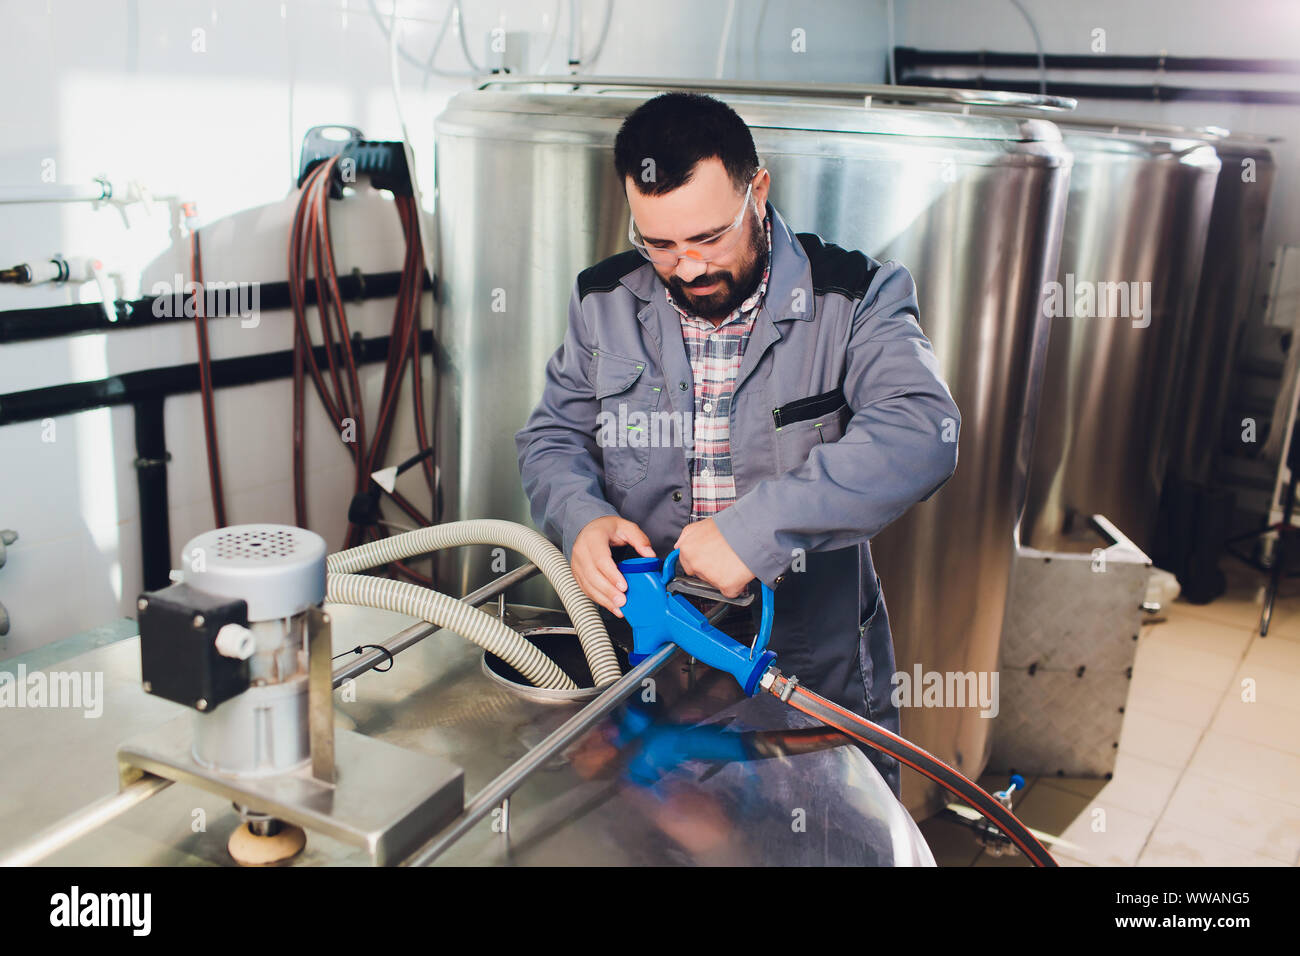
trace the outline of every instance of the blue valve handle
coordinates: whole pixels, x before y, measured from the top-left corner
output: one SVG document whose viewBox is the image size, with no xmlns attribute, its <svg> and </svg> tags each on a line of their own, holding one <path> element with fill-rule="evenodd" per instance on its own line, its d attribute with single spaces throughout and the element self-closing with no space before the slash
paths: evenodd
<svg viewBox="0 0 1300 956">
<path fill-rule="evenodd" d="M 676 574 L 679 552 L 674 550 L 663 560 L 652 558 L 635 558 L 619 562 L 618 566 L 627 583 L 626 602 L 621 609 L 633 630 L 633 651 L 629 659 L 635 665 L 666 643 L 673 643 L 699 661 L 732 674 L 749 697 L 756 693 L 759 679 L 775 659 L 775 653 L 767 650 L 773 622 L 773 591 L 763 584 L 760 627 L 751 646 L 746 648 L 712 625 L 703 614 L 681 595 L 669 593 L 666 587 Z"/>
</svg>

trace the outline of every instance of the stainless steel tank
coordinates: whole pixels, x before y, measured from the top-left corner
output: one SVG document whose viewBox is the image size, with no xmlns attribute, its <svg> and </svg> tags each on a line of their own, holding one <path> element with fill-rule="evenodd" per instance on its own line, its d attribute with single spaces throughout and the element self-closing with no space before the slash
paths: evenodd
<svg viewBox="0 0 1300 956">
<path fill-rule="evenodd" d="M 1074 156 L 1055 298 L 1044 302 L 1053 323 L 1021 540 L 1041 550 L 1072 550 L 1067 534 L 1075 515 L 1103 514 L 1139 547 L 1149 552 L 1169 451 L 1169 426 L 1194 308 L 1219 163 L 1213 147 L 1204 142 L 1148 132 L 1071 128 L 1068 119 L 1061 121 L 1063 140 Z"/>
<path fill-rule="evenodd" d="M 1197 299 L 1189 331 L 1189 344 L 1175 407 L 1169 473 L 1187 481 L 1210 484 L 1218 454 L 1232 436 L 1240 441 L 1240 426 L 1224 422 L 1241 332 L 1250 310 L 1258 274 L 1265 219 L 1276 170 L 1274 155 L 1265 140 L 1231 135 L 1209 139 L 1222 164 L 1215 191 Z"/>
<path fill-rule="evenodd" d="M 1055 127 L 1043 121 L 952 115 L 897 108 L 850 106 L 723 95 L 753 130 L 760 158 L 772 172 L 772 201 L 795 231 L 814 231 L 830 242 L 905 263 L 916 279 L 923 326 L 964 417 L 957 474 L 933 499 L 917 506 L 872 542 L 893 626 L 899 671 L 995 671 L 1016 522 L 1023 502 L 1027 454 L 1026 418 L 1032 418 L 1046 342 L 1039 303 L 1045 280 L 1054 275 L 1070 162 Z M 441 342 L 446 356 L 439 390 L 440 464 L 448 519 L 489 516 L 529 522 L 511 441 L 543 390 L 545 362 L 562 340 L 572 284 L 579 270 L 626 247 L 627 202 L 613 169 L 611 147 L 622 118 L 648 96 L 476 91 L 455 96 L 436 124 Z M 972 777 L 981 771 L 990 749 L 989 721 L 977 708 L 904 708 L 902 733 Z M 439 570 L 446 589 L 463 594 L 494 575 L 490 554 L 449 554 Z M 940 790 L 916 775 L 904 774 L 904 803 L 918 815 L 937 807 Z"/>
</svg>

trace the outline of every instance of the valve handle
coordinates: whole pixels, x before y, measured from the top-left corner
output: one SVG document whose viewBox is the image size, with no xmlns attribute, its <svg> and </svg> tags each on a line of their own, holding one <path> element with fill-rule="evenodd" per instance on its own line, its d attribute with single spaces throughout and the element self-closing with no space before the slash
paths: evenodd
<svg viewBox="0 0 1300 956">
<path fill-rule="evenodd" d="M 760 581 L 761 593 L 761 604 L 760 627 L 751 645 L 749 659 L 752 660 L 766 649 L 770 640 L 774 614 L 774 595 L 772 589 Z M 675 577 L 678 568 L 680 549 L 673 549 L 664 559 L 661 576 L 661 580 L 665 586 Z"/>
</svg>

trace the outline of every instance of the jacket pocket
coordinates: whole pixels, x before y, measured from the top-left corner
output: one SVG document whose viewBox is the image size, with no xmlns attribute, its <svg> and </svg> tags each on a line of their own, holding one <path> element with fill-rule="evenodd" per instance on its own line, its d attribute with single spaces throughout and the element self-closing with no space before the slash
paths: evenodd
<svg viewBox="0 0 1300 956">
<path fill-rule="evenodd" d="M 660 402 L 662 387 L 650 382 L 645 374 L 646 362 L 597 350 L 594 375 L 595 397 L 601 402 L 597 427 L 597 443 L 601 450 L 606 484 L 625 489 L 644 479 L 647 473 L 649 456 L 655 425 L 654 415 Z"/>
<path fill-rule="evenodd" d="M 835 411 L 812 419 L 792 423 L 776 429 L 777 462 L 780 472 L 784 473 L 803 464 L 817 445 L 836 441 L 843 436 L 849 413 L 847 405 L 843 405 Z"/>
<path fill-rule="evenodd" d="M 823 416 L 815 421 L 814 425 L 818 430 L 822 444 L 838 441 L 844 435 L 848 421 L 853 414 L 846 402 L 830 413 Z"/>
</svg>

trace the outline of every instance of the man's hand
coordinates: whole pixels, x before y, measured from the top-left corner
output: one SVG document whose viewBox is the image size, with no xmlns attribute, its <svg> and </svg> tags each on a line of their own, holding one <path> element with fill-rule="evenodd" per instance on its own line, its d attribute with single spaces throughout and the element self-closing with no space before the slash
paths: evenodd
<svg viewBox="0 0 1300 956">
<path fill-rule="evenodd" d="M 755 576 L 730 546 L 712 518 L 688 524 L 678 538 L 675 547 L 680 549 L 679 566 L 684 573 L 700 578 L 716 588 L 726 597 L 733 598 L 740 596 Z"/>
<path fill-rule="evenodd" d="M 612 558 L 612 545 L 630 545 L 643 557 L 656 557 L 647 536 L 635 523 L 616 516 L 606 516 L 592 521 L 582 528 L 575 540 L 572 551 L 571 568 L 580 587 L 592 600 L 619 617 L 624 617 L 619 609 L 626 601 L 626 582 Z"/>
</svg>

